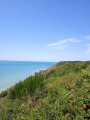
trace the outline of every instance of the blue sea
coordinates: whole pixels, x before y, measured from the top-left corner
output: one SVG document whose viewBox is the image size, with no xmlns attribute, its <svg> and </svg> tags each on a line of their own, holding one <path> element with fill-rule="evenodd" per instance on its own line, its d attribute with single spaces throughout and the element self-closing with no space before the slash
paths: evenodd
<svg viewBox="0 0 90 120">
<path fill-rule="evenodd" d="M 34 73 L 39 71 L 40 70 L 44 70 L 53 65 L 54 64 L 56 63 L 54 62 L 35 62 L 19 61 L 0 61 L 0 92 L 7 89 L 8 88 L 12 86 L 17 83 L 17 82 L 22 81 L 31 75 L 34 75 Z"/>
</svg>

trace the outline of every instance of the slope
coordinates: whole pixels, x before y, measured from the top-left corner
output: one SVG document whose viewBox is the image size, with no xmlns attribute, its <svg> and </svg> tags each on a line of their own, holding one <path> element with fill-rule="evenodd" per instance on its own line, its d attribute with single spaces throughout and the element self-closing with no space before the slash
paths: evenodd
<svg viewBox="0 0 90 120">
<path fill-rule="evenodd" d="M 35 75 L 28 78 L 24 81 L 18 83 L 8 91 L 3 91 L 0 95 L 0 120 L 81 120 L 79 119 L 84 120 L 84 119 L 88 120 L 90 117 L 90 68 L 90 61 L 69 61 L 67 62 L 63 61 L 65 62 L 60 62 L 49 68 L 41 73 L 35 74 Z"/>
</svg>

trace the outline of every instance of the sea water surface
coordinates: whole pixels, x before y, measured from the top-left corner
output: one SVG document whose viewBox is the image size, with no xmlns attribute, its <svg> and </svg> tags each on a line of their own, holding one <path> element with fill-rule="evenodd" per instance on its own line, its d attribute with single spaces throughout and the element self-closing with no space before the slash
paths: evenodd
<svg viewBox="0 0 90 120">
<path fill-rule="evenodd" d="M 40 70 L 42 70 L 46 69 L 56 63 L 54 62 L 36 62 L 20 61 L 0 61 L 0 92 L 10 87 L 15 84 L 21 80 L 22 81 L 31 75 L 32 75 L 36 72 Z"/>
</svg>

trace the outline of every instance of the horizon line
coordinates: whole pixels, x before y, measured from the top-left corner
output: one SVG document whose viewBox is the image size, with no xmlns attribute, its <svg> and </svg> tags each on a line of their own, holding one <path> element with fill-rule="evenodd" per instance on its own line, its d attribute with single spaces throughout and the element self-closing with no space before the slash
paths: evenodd
<svg viewBox="0 0 90 120">
<path fill-rule="evenodd" d="M 1 61 L 10 61 L 23 62 L 52 62 L 56 63 L 58 61 L 35 61 L 23 60 L 0 60 Z"/>
<path fill-rule="evenodd" d="M 55 63 L 67 61 L 90 61 L 90 60 L 67 60 L 55 61 L 35 61 L 23 60 L 0 60 L 1 61 L 8 61 L 21 62 L 51 62 Z"/>
</svg>

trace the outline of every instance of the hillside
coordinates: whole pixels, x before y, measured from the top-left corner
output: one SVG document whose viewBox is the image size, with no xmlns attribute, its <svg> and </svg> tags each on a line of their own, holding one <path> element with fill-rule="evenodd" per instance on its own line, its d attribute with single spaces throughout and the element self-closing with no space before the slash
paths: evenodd
<svg viewBox="0 0 90 120">
<path fill-rule="evenodd" d="M 0 94 L 0 120 L 89 120 L 90 118 L 90 61 L 82 61 L 84 62 L 78 61 L 69 61 L 67 62 L 63 61 L 65 62 L 60 62 L 51 67 L 46 70 L 41 72 L 42 73 L 37 73 L 33 76 L 31 76 L 22 82 L 17 83 L 16 85 L 12 87 L 8 90 L 4 91 Z"/>
</svg>

